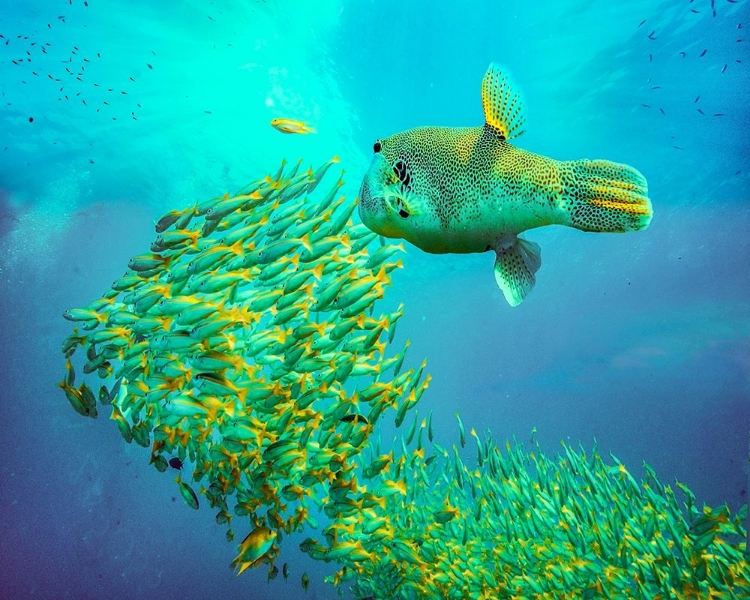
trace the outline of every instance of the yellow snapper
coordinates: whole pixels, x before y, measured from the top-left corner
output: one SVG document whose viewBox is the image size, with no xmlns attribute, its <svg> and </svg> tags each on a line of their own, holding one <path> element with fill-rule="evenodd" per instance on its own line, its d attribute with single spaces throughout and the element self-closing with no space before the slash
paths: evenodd
<svg viewBox="0 0 750 600">
<path fill-rule="evenodd" d="M 508 141 L 523 134 L 524 114 L 521 98 L 508 74 L 493 62 L 483 78 L 481 92 L 486 124 L 479 127 L 420 127 L 377 140 L 374 145 L 374 156 L 361 188 L 359 210 L 363 224 L 387 238 L 403 238 L 428 253 L 472 253 L 492 250 L 496 253 L 495 278 L 508 303 L 513 306 L 519 305 L 533 288 L 536 273 L 541 263 L 539 245 L 519 237 L 520 233 L 532 228 L 556 224 L 593 232 L 625 232 L 645 229 L 651 221 L 652 211 L 645 178 L 633 167 L 604 160 L 557 161 L 513 146 Z"/>
<path fill-rule="evenodd" d="M 291 134 L 304 134 L 315 133 L 315 129 L 311 127 L 306 123 L 300 120 L 281 118 L 273 118 L 270 125 L 282 133 Z"/>
</svg>

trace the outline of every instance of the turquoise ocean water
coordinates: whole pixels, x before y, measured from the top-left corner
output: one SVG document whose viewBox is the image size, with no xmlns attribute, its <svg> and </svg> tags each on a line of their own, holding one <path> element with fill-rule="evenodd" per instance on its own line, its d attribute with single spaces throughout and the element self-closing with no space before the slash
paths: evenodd
<svg viewBox="0 0 750 600">
<path fill-rule="evenodd" d="M 433 379 L 419 410 L 433 411 L 437 436 L 454 440 L 456 410 L 468 427 L 491 430 L 496 440 L 528 440 L 533 427 L 542 449 L 555 454 L 561 440 L 614 453 L 639 478 L 644 460 L 667 482 L 676 478 L 692 487 L 699 501 L 738 509 L 747 502 L 750 413 L 750 114 L 747 104 L 750 13 L 747 0 L 489 2 L 296 1 L 226 2 L 32 0 L 4 4 L 0 12 L 0 320 L 3 344 L 0 374 L 0 596 L 10 598 L 303 598 L 299 577 L 305 570 L 312 578 L 308 598 L 336 597 L 322 579 L 332 571 L 285 544 L 281 559 L 288 562 L 293 575 L 267 584 L 265 568 L 235 577 L 228 565 L 236 553 L 207 508 L 195 513 L 183 504 L 170 476 L 149 468 L 147 450 L 124 443 L 105 412 L 96 422 L 74 414 L 57 386 L 65 371 L 59 343 L 71 331 L 61 312 L 95 300 L 153 240 L 153 222 L 167 210 L 233 190 L 276 168 L 282 158 L 318 164 L 338 154 L 346 171 L 344 193 L 355 198 L 376 139 L 420 125 L 473 126 L 482 124 L 480 80 L 493 60 L 510 70 L 524 98 L 528 128 L 516 145 L 556 159 L 603 158 L 632 165 L 646 176 L 655 216 L 648 230 L 624 235 L 596 234 L 552 226 L 526 234 L 541 245 L 543 260 L 532 295 L 518 308 L 508 307 L 494 281 L 490 254 L 431 256 L 410 245 L 383 307 L 407 306 L 397 334 L 412 341 L 407 362 L 416 367 L 426 356 Z M 283 135 L 268 125 L 273 117 L 303 119 L 318 129 L 315 135 Z"/>
</svg>

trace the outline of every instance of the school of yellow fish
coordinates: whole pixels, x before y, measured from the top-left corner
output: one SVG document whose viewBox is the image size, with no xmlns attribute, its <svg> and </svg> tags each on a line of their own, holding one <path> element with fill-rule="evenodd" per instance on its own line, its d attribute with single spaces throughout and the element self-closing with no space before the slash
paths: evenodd
<svg viewBox="0 0 750 600">
<path fill-rule="evenodd" d="M 660 484 L 648 466 L 649 479 L 639 484 L 616 459 L 608 466 L 595 450 L 590 457 L 567 446 L 557 460 L 507 444 L 505 452 L 471 429 L 477 448 L 476 466 L 469 468 L 461 459 L 467 436 L 459 417 L 459 445 L 449 451 L 434 441 L 432 417 L 420 420 L 416 406 L 430 382 L 424 363 L 402 372 L 408 340 L 393 353 L 387 352 L 404 308 L 375 316 L 375 302 L 382 299 L 403 246 L 377 243 L 378 235 L 350 220 L 357 204 L 340 195 L 344 174 L 326 191 L 312 196 L 336 158 L 314 170 L 288 165 L 238 192 L 168 213 L 158 221 L 150 252 L 131 259 L 126 272 L 101 299 L 63 315 L 78 326 L 63 343 L 67 372 L 60 386 L 75 411 L 94 418 L 105 404 L 124 439 L 150 449 L 150 462 L 162 473 L 175 463 L 183 469 L 176 482 L 184 501 L 196 510 L 203 495 L 232 541 L 235 528 L 244 535 L 233 565 L 238 573 L 265 564 L 270 581 L 280 573 L 276 562 L 284 536 L 298 531 L 318 531 L 299 546 L 312 558 L 334 563 L 340 568 L 331 579 L 335 587 L 349 586 L 355 598 L 741 598 L 750 596 L 750 568 L 745 557 L 743 514 L 732 515 L 727 508 L 698 510 L 688 487 L 677 483 L 684 497 L 684 511 L 670 486 Z M 390 410 L 399 427 L 413 414 L 398 447 L 382 453 L 378 420 Z M 74 359 L 105 381 L 96 392 L 84 381 L 77 386 Z M 302 587 L 308 589 L 309 576 L 301 574 Z"/>
</svg>

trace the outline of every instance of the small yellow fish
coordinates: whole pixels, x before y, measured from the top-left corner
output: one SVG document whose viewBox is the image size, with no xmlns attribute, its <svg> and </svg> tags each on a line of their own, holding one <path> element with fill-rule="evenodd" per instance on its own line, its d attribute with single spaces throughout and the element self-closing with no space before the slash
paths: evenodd
<svg viewBox="0 0 750 600">
<path fill-rule="evenodd" d="M 271 122 L 271 126 L 283 133 L 307 134 L 316 132 L 316 130 L 304 122 L 299 120 L 278 118 L 274 118 Z"/>
<path fill-rule="evenodd" d="M 239 575 L 270 551 L 277 536 L 277 533 L 266 527 L 261 526 L 254 529 L 247 535 L 240 545 L 240 553 L 232 562 L 232 566 L 239 569 L 237 574 Z"/>
</svg>

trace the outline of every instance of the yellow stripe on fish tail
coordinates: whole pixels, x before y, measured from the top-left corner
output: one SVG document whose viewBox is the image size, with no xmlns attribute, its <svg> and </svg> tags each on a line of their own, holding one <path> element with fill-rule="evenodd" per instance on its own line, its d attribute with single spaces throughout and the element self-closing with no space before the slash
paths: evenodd
<svg viewBox="0 0 750 600">
<path fill-rule="evenodd" d="M 583 231 L 606 232 L 624 232 L 641 230 L 648 227 L 652 218 L 652 209 L 645 178 L 635 169 L 629 166 L 604 160 L 577 160 L 558 164 L 562 189 L 559 205 L 566 213 L 569 220 L 568 224 Z"/>
</svg>

